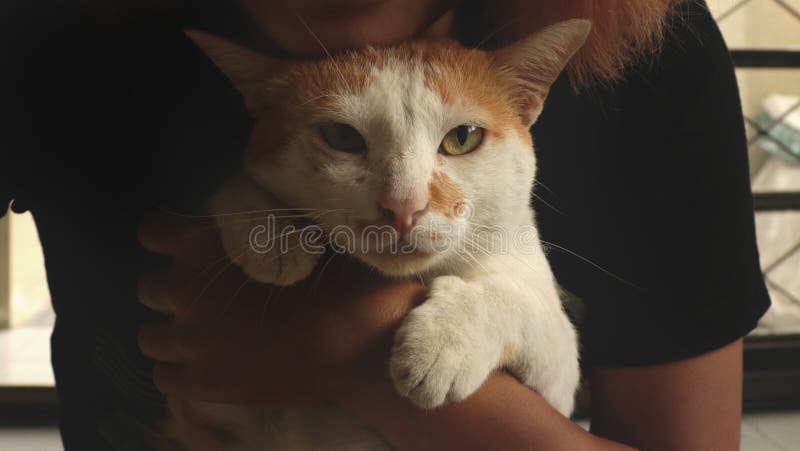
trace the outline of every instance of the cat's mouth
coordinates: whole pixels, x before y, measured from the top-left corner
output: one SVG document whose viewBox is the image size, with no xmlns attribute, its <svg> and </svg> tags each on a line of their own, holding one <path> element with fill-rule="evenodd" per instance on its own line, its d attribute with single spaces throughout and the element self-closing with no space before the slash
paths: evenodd
<svg viewBox="0 0 800 451">
<path fill-rule="evenodd" d="M 434 244 L 442 238 L 441 234 L 426 230 L 422 227 L 416 227 L 406 234 L 401 234 L 393 228 L 385 225 L 379 226 L 369 223 L 361 223 L 353 228 L 352 245 L 348 251 L 357 258 L 385 274 L 395 276 L 405 276 L 419 273 L 430 267 L 441 258 L 442 251 Z M 337 240 L 331 239 L 332 244 Z"/>
<path fill-rule="evenodd" d="M 447 239 L 447 233 L 435 230 L 428 226 L 417 226 L 405 231 L 399 231 L 390 225 L 361 222 L 355 226 L 353 240 L 359 242 L 362 248 L 362 253 L 371 253 L 395 255 L 431 255 L 439 252 L 437 244 Z"/>
<path fill-rule="evenodd" d="M 399 253 L 385 252 L 375 252 L 357 253 L 356 257 L 385 274 L 392 276 L 406 276 L 420 273 L 431 267 L 438 259 L 438 254 L 419 249 Z"/>
</svg>

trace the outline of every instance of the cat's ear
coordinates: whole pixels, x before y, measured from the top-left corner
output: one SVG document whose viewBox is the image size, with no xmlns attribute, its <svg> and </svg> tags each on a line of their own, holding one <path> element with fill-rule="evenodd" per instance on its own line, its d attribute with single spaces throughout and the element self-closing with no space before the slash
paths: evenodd
<svg viewBox="0 0 800 451">
<path fill-rule="evenodd" d="M 184 32 L 209 58 L 227 77 L 240 92 L 244 98 L 248 111 L 255 116 L 262 111 L 268 100 L 270 80 L 281 73 L 285 68 L 282 62 L 218 36 L 200 30 L 184 30 Z"/>
<path fill-rule="evenodd" d="M 528 126 L 532 125 L 540 114 L 550 87 L 575 53 L 579 50 L 586 40 L 591 28 L 590 20 L 570 19 L 547 27 L 509 46 L 493 52 L 494 62 L 503 69 L 510 72 L 513 85 L 513 95 L 522 121 Z"/>
</svg>

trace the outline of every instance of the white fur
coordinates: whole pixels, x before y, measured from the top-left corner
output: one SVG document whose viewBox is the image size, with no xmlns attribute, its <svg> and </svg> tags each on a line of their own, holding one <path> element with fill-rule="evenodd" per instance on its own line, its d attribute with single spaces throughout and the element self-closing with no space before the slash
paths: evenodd
<svg viewBox="0 0 800 451">
<path fill-rule="evenodd" d="M 577 336 L 562 308 L 554 278 L 540 246 L 529 201 L 535 175 L 535 159 L 528 142 L 512 132 L 500 139 L 487 139 L 478 151 L 451 159 L 436 152 L 444 134 L 463 122 L 480 125 L 490 122 L 482 106 L 463 100 L 449 105 L 424 84 L 423 66 L 392 59 L 382 68 L 373 68 L 367 88 L 358 94 L 339 93 L 325 120 L 349 123 L 364 136 L 368 149 L 366 156 L 323 151 L 311 132 L 292 135 L 278 163 L 260 164 L 253 159 L 245 163 L 246 173 L 230 183 L 211 200 L 214 213 L 290 208 L 321 210 L 316 218 L 282 218 L 297 227 L 318 223 L 328 232 L 342 224 L 358 230 L 361 224 L 381 220 L 376 204 L 383 193 L 400 199 L 426 196 L 435 171 L 443 173 L 459 187 L 475 213 L 466 220 L 427 210 L 415 227 L 443 231 L 438 238 L 420 237 L 420 249 L 433 250 L 442 239 L 457 243 L 445 251 L 408 257 L 383 255 L 371 248 L 354 252 L 355 257 L 391 276 L 419 275 L 429 289 L 427 301 L 409 314 L 397 333 L 389 370 L 399 393 L 425 409 L 460 401 L 475 392 L 493 370 L 503 367 L 541 395 L 562 414 L 570 415 L 579 378 Z M 196 406 L 238 434 L 242 443 L 227 450 L 388 449 L 375 433 L 334 407 L 300 409 L 283 412 L 259 412 L 231 406 Z M 228 225 L 229 217 L 219 216 L 224 245 L 230 257 L 252 277 L 261 282 L 288 285 L 309 276 L 319 257 L 301 252 L 255 254 L 247 251 L 251 229 L 262 219 Z M 511 242 L 505 251 L 485 248 L 497 243 L 483 235 L 480 226 L 491 226 L 511 237 L 521 228 L 533 232 L 528 249 Z M 588 31 L 582 22 L 583 29 L 564 36 L 563 26 L 548 36 L 547 45 L 556 45 L 559 38 L 574 46 L 575 36 Z M 554 62 L 559 72 L 571 53 Z M 540 86 L 532 91 L 537 96 L 548 87 Z"/>
</svg>

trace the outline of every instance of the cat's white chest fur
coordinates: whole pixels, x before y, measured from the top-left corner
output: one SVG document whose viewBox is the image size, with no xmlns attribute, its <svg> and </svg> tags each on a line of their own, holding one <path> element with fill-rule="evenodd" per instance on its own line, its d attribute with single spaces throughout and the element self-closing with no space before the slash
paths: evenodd
<svg viewBox="0 0 800 451">
<path fill-rule="evenodd" d="M 553 25 L 505 49 L 493 52 L 466 49 L 449 40 L 418 41 L 388 48 L 353 51 L 320 62 L 297 63 L 292 69 L 222 39 L 197 32 L 189 34 L 233 81 L 258 121 L 245 156 L 244 173 L 223 187 L 210 201 L 211 213 L 218 215 L 223 244 L 230 258 L 257 282 L 288 286 L 311 275 L 322 254 L 309 250 L 308 236 L 323 237 L 329 248 L 349 254 L 389 276 L 420 278 L 428 288 L 427 299 L 402 321 L 386 368 L 398 392 L 421 409 L 459 402 L 472 395 L 495 370 L 506 370 L 565 415 L 571 414 L 579 375 L 577 336 L 562 307 L 556 284 L 539 240 L 529 200 L 537 168 L 528 129 L 540 113 L 550 84 L 586 38 L 590 27 L 586 21 L 574 20 Z M 174 437 L 189 449 L 260 450 L 380 450 L 389 448 L 373 430 L 334 405 L 280 411 L 268 411 L 234 406 L 176 402 L 172 404 Z M 198 436 L 186 420 L 198 416 L 226 431 L 227 442 L 209 446 L 192 442 Z M 273 229 L 263 233 L 263 219 L 228 222 L 228 213 L 248 211 L 273 215 Z M 298 232 L 315 228 L 319 231 L 310 235 Z"/>
</svg>

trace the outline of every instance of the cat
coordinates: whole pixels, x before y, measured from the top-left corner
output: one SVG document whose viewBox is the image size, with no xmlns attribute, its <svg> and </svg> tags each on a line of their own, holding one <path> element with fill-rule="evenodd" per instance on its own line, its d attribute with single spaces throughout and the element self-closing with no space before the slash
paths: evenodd
<svg viewBox="0 0 800 451">
<path fill-rule="evenodd" d="M 340 248 L 389 277 L 418 277 L 428 289 L 426 301 L 411 311 L 397 331 L 388 370 L 398 392 L 423 409 L 461 401 L 477 390 L 493 371 L 503 367 L 566 416 L 571 414 L 579 378 L 577 334 L 562 307 L 556 283 L 539 240 L 530 200 L 537 166 L 529 129 L 541 111 L 550 86 L 584 42 L 591 28 L 589 21 L 574 19 L 552 25 L 496 52 L 468 49 L 447 38 L 426 38 L 393 46 L 347 51 L 319 61 L 279 61 L 201 30 L 186 32 L 242 94 L 247 109 L 256 121 L 243 161 L 243 171 L 210 199 L 210 208 L 218 217 L 224 246 L 232 261 L 258 282 L 286 286 L 305 279 L 319 263 L 321 244 Z M 187 449 L 264 450 L 373 450 L 390 449 L 380 436 L 342 410 L 330 405 L 278 411 L 189 402 L 173 402 L 167 432 Z M 275 211 L 273 226 L 265 231 L 263 217 L 231 224 L 225 214 L 246 211 Z M 311 212 L 292 215 L 279 212 Z"/>
</svg>

